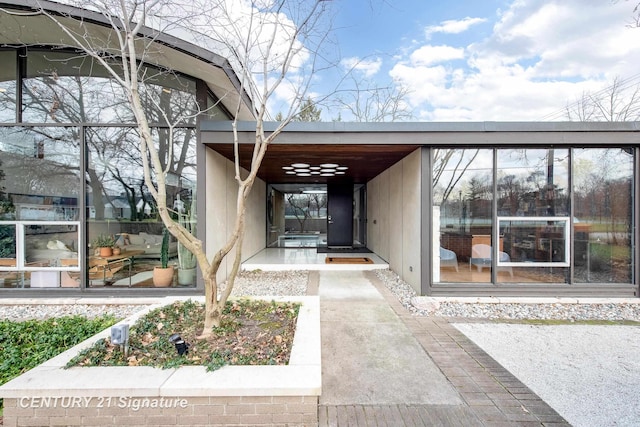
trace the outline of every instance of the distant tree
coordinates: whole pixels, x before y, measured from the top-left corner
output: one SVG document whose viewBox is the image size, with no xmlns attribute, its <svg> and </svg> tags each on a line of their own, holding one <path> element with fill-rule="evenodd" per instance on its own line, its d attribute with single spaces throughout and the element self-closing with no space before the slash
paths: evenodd
<svg viewBox="0 0 640 427">
<path fill-rule="evenodd" d="M 293 117 L 292 121 L 305 122 L 317 122 L 321 121 L 321 115 L 322 109 L 318 108 L 310 97 L 307 97 L 305 101 L 301 104 L 299 113 Z M 277 114 L 281 115 L 280 113 Z"/>
</svg>

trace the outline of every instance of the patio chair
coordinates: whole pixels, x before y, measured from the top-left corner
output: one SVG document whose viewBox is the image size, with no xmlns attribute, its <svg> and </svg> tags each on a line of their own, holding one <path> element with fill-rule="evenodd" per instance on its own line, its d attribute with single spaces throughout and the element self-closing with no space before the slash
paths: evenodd
<svg viewBox="0 0 640 427">
<path fill-rule="evenodd" d="M 459 271 L 456 252 L 440 247 L 440 267 L 454 267 L 457 273 Z"/>
<path fill-rule="evenodd" d="M 492 252 L 492 247 L 485 244 L 476 244 L 472 246 L 472 252 L 469 266 L 476 266 L 478 272 L 482 272 L 483 267 L 491 268 Z M 511 262 L 509 255 L 505 252 L 499 251 L 499 260 L 502 262 Z M 512 267 L 508 266 L 499 266 L 497 272 L 504 271 L 509 272 L 513 279 L 513 274 Z"/>
</svg>

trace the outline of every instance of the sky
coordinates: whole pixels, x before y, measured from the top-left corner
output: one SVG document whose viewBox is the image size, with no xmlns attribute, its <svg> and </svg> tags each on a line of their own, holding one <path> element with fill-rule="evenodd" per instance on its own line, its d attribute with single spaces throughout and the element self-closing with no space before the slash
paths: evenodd
<svg viewBox="0 0 640 427">
<path fill-rule="evenodd" d="M 359 81 L 381 86 L 400 85 L 409 92 L 405 99 L 415 121 L 519 121 L 566 120 L 565 106 L 576 101 L 585 93 L 594 93 L 607 88 L 616 77 L 634 86 L 640 83 L 640 28 L 630 28 L 635 0 L 449 0 L 333 0 L 336 47 L 341 59 L 342 69 L 319 74 L 315 92 L 331 91 L 340 75 L 336 73 L 357 65 L 352 75 Z M 323 120 L 332 120 L 334 112 L 323 111 Z"/>
</svg>

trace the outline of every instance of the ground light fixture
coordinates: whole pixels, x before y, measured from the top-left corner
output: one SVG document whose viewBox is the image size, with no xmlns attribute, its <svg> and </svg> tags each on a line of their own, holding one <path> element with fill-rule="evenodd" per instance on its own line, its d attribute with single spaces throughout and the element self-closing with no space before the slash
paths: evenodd
<svg viewBox="0 0 640 427">
<path fill-rule="evenodd" d="M 190 346 L 190 344 L 184 341 L 179 334 L 175 333 L 168 338 L 170 342 L 174 344 L 177 352 L 180 356 L 187 354 Z"/>
<path fill-rule="evenodd" d="M 129 342 L 129 324 L 120 324 L 111 327 L 111 344 L 114 345 L 120 346 L 121 351 L 123 351 L 125 358 L 128 356 Z"/>
</svg>

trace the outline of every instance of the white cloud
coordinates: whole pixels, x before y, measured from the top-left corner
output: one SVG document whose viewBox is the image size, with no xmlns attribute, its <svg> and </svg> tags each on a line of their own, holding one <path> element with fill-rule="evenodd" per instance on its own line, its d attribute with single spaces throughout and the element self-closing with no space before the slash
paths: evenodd
<svg viewBox="0 0 640 427">
<path fill-rule="evenodd" d="M 449 46 L 438 46 L 426 45 L 417 49 L 410 54 L 410 59 L 413 64 L 420 66 L 434 64 L 464 58 L 464 48 L 456 48 Z"/>
<path fill-rule="evenodd" d="M 435 32 L 448 33 L 468 30 L 473 23 L 471 18 L 443 22 L 440 26 L 426 28 L 427 38 L 398 61 L 389 72 L 391 77 L 411 91 L 410 103 L 415 109 L 414 115 L 422 120 L 444 121 L 457 120 L 540 120 L 555 112 L 555 119 L 562 119 L 562 108 L 586 91 L 596 91 L 610 84 L 615 76 L 626 78 L 638 74 L 637 59 L 640 54 L 640 29 L 631 29 L 626 26 L 633 12 L 628 2 L 613 2 L 590 0 L 516 0 L 499 15 L 489 35 L 472 43 L 445 41 L 440 47 L 429 44 L 429 36 Z"/>
<path fill-rule="evenodd" d="M 425 29 L 425 35 L 428 40 L 432 36 L 430 35 L 437 33 L 454 34 L 458 34 L 466 31 L 472 26 L 481 23 L 486 22 L 486 19 L 480 18 L 475 18 L 467 17 L 460 20 L 449 20 L 443 21 L 440 25 L 434 26 L 430 26 Z"/>
<path fill-rule="evenodd" d="M 355 70 L 363 73 L 365 77 L 370 77 L 378 73 L 381 67 L 382 63 L 382 58 L 363 59 L 356 57 L 352 57 L 350 58 L 346 58 L 341 61 L 341 65 L 347 70 Z"/>
</svg>

